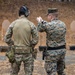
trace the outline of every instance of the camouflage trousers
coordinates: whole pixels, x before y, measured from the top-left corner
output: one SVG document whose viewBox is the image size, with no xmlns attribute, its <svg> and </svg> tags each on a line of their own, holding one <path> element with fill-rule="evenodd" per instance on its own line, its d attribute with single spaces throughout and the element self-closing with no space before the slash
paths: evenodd
<svg viewBox="0 0 75 75">
<path fill-rule="evenodd" d="M 15 54 L 15 62 L 13 63 L 11 63 L 11 67 L 12 71 L 11 69 L 11 75 L 18 75 L 19 69 L 20 71 L 20 66 L 22 62 L 24 63 L 24 67 L 25 75 L 32 75 L 33 69 L 33 58 L 31 53 L 27 54 Z"/>
<path fill-rule="evenodd" d="M 65 67 L 65 57 L 66 49 L 62 49 L 60 50 L 54 50 L 48 51 L 46 52 L 47 56 L 45 56 L 45 69 L 47 73 L 47 75 L 56 75 L 56 73 L 59 75 L 66 75 L 64 71 Z"/>
</svg>

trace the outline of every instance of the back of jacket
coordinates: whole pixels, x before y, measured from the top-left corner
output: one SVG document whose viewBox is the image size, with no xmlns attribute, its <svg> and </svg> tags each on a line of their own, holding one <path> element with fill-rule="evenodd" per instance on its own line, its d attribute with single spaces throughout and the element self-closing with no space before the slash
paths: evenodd
<svg viewBox="0 0 75 75">
<path fill-rule="evenodd" d="M 30 46 L 31 36 L 31 29 L 29 20 L 28 20 L 25 18 L 21 18 L 16 21 L 14 26 L 13 27 L 13 33 L 14 45 L 21 46 Z"/>
<path fill-rule="evenodd" d="M 36 26 L 30 21 L 26 18 L 26 17 L 22 16 L 20 18 L 12 22 L 7 31 L 5 35 L 4 40 L 8 45 L 12 45 L 13 44 L 17 46 L 27 46 L 25 47 L 35 46 L 38 42 L 38 32 Z M 13 35 L 13 39 L 12 41 L 12 37 Z"/>
</svg>

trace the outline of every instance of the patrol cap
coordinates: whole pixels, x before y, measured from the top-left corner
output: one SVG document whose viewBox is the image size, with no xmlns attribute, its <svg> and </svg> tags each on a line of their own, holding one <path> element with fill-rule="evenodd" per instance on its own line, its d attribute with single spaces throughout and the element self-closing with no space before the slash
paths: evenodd
<svg viewBox="0 0 75 75">
<path fill-rule="evenodd" d="M 47 15 L 51 14 L 49 13 L 54 13 L 58 12 L 58 9 L 56 8 L 48 8 L 48 12 Z"/>
</svg>

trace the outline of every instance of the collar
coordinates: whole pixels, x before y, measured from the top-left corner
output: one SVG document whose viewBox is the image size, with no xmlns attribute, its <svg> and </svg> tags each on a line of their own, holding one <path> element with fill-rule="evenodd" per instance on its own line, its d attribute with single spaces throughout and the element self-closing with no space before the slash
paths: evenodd
<svg viewBox="0 0 75 75">
<path fill-rule="evenodd" d="M 58 18 L 55 18 L 50 21 L 53 21 L 58 20 Z"/>
<path fill-rule="evenodd" d="M 23 15 L 22 14 L 19 18 L 19 19 L 24 18 L 28 19 Z"/>
</svg>

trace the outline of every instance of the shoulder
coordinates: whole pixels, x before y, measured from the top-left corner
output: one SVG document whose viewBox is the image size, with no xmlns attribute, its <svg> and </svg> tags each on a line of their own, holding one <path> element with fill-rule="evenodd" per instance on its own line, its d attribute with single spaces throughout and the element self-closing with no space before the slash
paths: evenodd
<svg viewBox="0 0 75 75">
<path fill-rule="evenodd" d="M 63 21 L 59 20 L 55 20 L 53 21 L 49 24 L 58 26 L 62 27 L 66 27 L 66 25 Z"/>
<path fill-rule="evenodd" d="M 17 20 L 13 21 L 9 26 L 9 28 L 15 27 L 14 26 Z"/>
<path fill-rule="evenodd" d="M 47 22 L 45 25 L 46 28 L 52 28 L 55 23 L 53 22 Z"/>
<path fill-rule="evenodd" d="M 66 28 L 66 24 L 62 21 L 60 19 L 58 23 L 61 24 L 59 25 Z"/>
<path fill-rule="evenodd" d="M 35 29 L 36 27 L 33 22 L 29 21 L 28 22 L 29 24 L 32 29 Z"/>
</svg>

